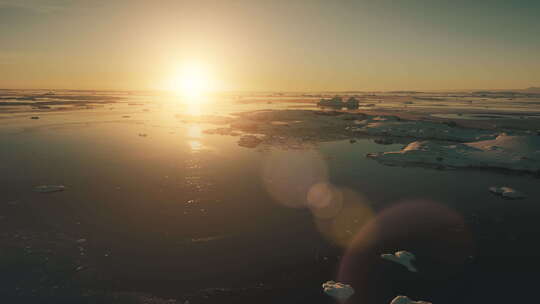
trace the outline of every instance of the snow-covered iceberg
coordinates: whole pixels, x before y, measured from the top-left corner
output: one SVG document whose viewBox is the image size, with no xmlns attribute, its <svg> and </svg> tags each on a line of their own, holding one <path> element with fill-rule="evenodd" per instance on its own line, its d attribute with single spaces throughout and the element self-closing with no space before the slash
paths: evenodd
<svg viewBox="0 0 540 304">
<path fill-rule="evenodd" d="M 373 153 L 366 155 L 383 163 L 392 165 L 419 164 L 430 165 L 438 167 L 473 168 L 489 168 L 515 170 L 536 173 L 540 172 L 540 136 L 511 136 L 502 134 L 491 140 L 485 140 L 468 143 L 449 144 L 432 141 L 416 141 L 408 145 L 400 151 L 393 152 Z"/>
<path fill-rule="evenodd" d="M 452 126 L 448 124 L 425 121 L 404 121 L 396 119 L 380 118 L 375 118 L 366 120 L 359 122 L 359 126 L 353 129 L 353 131 L 369 135 L 376 136 L 410 137 L 418 139 L 427 139 L 464 142 L 492 139 L 496 137 L 497 133 L 487 130 L 473 129 L 469 129 Z"/>
<path fill-rule="evenodd" d="M 412 261 L 415 260 L 415 255 L 407 251 L 398 251 L 393 254 L 381 254 L 382 258 L 402 265 L 406 267 L 409 271 L 413 272 L 417 272 L 417 271 L 416 267 L 412 264 Z"/>
</svg>

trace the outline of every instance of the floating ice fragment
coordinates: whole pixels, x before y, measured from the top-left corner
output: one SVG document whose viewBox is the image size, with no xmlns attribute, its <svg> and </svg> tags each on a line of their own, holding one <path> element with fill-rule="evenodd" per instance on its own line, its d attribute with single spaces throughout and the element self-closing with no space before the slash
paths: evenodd
<svg viewBox="0 0 540 304">
<path fill-rule="evenodd" d="M 35 192 L 46 193 L 57 192 L 66 190 L 64 185 L 41 185 L 34 187 L 34 189 Z"/>
<path fill-rule="evenodd" d="M 354 294 L 354 290 L 350 285 L 333 281 L 328 281 L 324 283 L 323 282 L 322 286 L 326 294 L 336 299 L 345 301 L 346 300 Z"/>
<path fill-rule="evenodd" d="M 415 256 L 411 253 L 407 251 L 398 251 L 394 253 L 396 254 L 381 254 L 381 257 L 384 259 L 395 262 L 404 266 L 410 271 L 413 272 L 417 272 L 417 269 L 412 265 L 412 261 L 415 260 Z"/>
<path fill-rule="evenodd" d="M 499 195 L 507 199 L 522 199 L 526 197 L 526 195 L 512 188 L 504 186 L 500 187 L 494 187 L 489 187 L 489 191 L 497 195 Z"/>
<path fill-rule="evenodd" d="M 431 302 L 421 301 L 414 301 L 409 298 L 406 296 L 399 295 L 401 296 L 396 296 L 391 302 L 390 304 L 431 304 Z"/>
</svg>

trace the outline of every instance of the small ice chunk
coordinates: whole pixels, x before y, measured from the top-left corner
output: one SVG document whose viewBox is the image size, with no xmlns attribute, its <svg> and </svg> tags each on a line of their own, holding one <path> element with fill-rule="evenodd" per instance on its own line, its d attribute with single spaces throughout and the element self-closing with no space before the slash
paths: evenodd
<svg viewBox="0 0 540 304">
<path fill-rule="evenodd" d="M 415 260 L 415 256 L 411 253 L 407 251 L 398 251 L 393 254 L 381 254 L 381 257 L 384 259 L 395 262 L 404 266 L 410 271 L 413 272 L 417 272 L 417 270 L 413 264 L 412 266 L 412 261 Z"/>
<path fill-rule="evenodd" d="M 324 293 L 336 299 L 344 301 L 351 297 L 354 293 L 354 290 L 350 285 L 333 281 L 328 281 L 324 283 L 323 282 L 322 286 L 324 290 Z"/>
<path fill-rule="evenodd" d="M 489 187 L 489 191 L 497 195 L 499 195 L 507 199 L 522 199 L 526 197 L 526 195 L 512 188 L 504 186 L 500 187 L 494 187 Z"/>
<path fill-rule="evenodd" d="M 41 185 L 34 187 L 34 189 L 35 192 L 46 193 L 57 192 L 66 190 L 64 185 Z"/>
<path fill-rule="evenodd" d="M 406 296 L 398 295 L 400 296 L 397 296 L 392 300 L 390 304 L 431 304 L 431 302 L 421 301 L 414 301 L 409 298 Z"/>
</svg>

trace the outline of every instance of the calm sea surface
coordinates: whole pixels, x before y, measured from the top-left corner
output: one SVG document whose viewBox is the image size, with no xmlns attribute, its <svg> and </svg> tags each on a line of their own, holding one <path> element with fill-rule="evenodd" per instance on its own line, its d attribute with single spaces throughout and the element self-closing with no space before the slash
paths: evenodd
<svg viewBox="0 0 540 304">
<path fill-rule="evenodd" d="M 57 234 L 86 239 L 84 254 L 76 260 L 90 272 L 84 283 L 90 288 L 145 292 L 159 296 L 180 298 L 210 287 L 236 291 L 231 297 L 237 303 L 332 303 L 321 291 L 320 284 L 327 280 L 340 280 L 352 284 L 356 291 L 353 303 L 387 303 L 398 294 L 435 303 L 499 303 L 529 299 L 534 293 L 533 260 L 538 257 L 537 235 L 540 231 L 539 180 L 533 176 L 474 170 L 441 170 L 384 166 L 364 157 L 367 152 L 399 150 L 402 145 L 379 145 L 368 139 L 319 143 L 312 148 L 299 150 L 243 148 L 237 145 L 238 137 L 204 134 L 204 130 L 216 125 L 183 122 L 175 115 L 227 115 L 235 112 L 259 109 L 284 109 L 299 104 L 279 103 L 240 104 L 231 100 L 216 101 L 198 106 L 187 106 L 153 96 L 131 96 L 124 102 L 75 111 L 2 114 L 0 121 L 0 227 L 5 234 L 41 233 L 53 239 Z M 378 254 L 405 249 L 417 254 L 419 273 L 410 273 L 400 266 L 381 261 Z M 510 186 L 527 193 L 528 199 L 516 201 L 503 200 L 487 192 L 489 186 Z M 62 192 L 44 194 L 31 191 L 35 185 L 62 184 L 68 188 Z M 331 209 L 320 211 L 301 207 L 312 201 L 336 204 Z M 0 283 L 8 284 L 10 277 L 0 275 Z M 230 298 L 207 300 L 226 303 Z M 41 116 L 37 121 L 28 118 L 35 115 Z"/>
</svg>

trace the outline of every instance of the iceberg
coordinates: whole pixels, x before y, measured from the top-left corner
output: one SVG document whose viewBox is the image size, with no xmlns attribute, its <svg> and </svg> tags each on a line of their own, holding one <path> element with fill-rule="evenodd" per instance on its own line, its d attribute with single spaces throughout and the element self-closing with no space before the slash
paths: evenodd
<svg viewBox="0 0 540 304">
<path fill-rule="evenodd" d="M 34 189 L 35 192 L 45 193 L 58 192 L 66 190 L 64 185 L 41 185 L 34 187 Z"/>
<path fill-rule="evenodd" d="M 513 136 L 502 134 L 493 139 L 466 143 L 451 144 L 432 141 L 415 141 L 406 146 L 403 150 L 395 152 L 370 153 L 366 156 L 372 158 L 384 164 L 395 165 L 418 164 L 428 165 L 438 167 L 469 168 L 484 168 L 503 169 L 529 172 L 534 173 L 540 172 L 540 136 Z"/>
<path fill-rule="evenodd" d="M 409 137 L 417 139 L 443 140 L 447 141 L 464 142 L 492 139 L 496 137 L 497 133 L 489 130 L 471 129 L 449 126 L 448 124 L 442 123 L 423 121 L 405 121 L 389 117 L 376 117 L 372 119 L 363 121 L 363 126 L 356 128 L 353 131 L 373 136 L 382 136 Z"/>
<path fill-rule="evenodd" d="M 526 195 L 512 188 L 504 186 L 500 187 L 491 187 L 490 186 L 489 191 L 495 194 L 507 199 L 522 199 L 526 197 Z"/>
<path fill-rule="evenodd" d="M 338 300 L 343 301 L 347 300 L 349 298 L 354 294 L 354 290 L 350 285 L 333 281 L 328 281 L 324 283 L 323 282 L 322 286 L 324 290 L 324 293 Z"/>
<path fill-rule="evenodd" d="M 431 304 L 431 302 L 421 301 L 414 301 L 409 298 L 406 296 L 398 295 L 400 296 L 397 296 L 392 300 L 390 304 Z"/>
<path fill-rule="evenodd" d="M 417 272 L 416 266 L 412 265 L 412 261 L 415 260 L 415 256 L 411 253 L 407 251 L 398 251 L 393 254 L 381 254 L 382 258 L 402 265 L 406 267 L 409 271 L 413 272 Z"/>
</svg>

